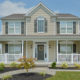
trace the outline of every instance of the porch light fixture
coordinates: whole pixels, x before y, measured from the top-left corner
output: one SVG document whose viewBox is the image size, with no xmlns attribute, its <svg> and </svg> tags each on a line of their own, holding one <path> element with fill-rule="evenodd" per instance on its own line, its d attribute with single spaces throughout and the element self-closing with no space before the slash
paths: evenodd
<svg viewBox="0 0 80 80">
<path fill-rule="evenodd" d="M 32 45 L 30 45 L 31 50 L 32 49 Z"/>
<path fill-rule="evenodd" d="M 49 45 L 49 48 L 51 48 L 51 45 Z"/>
</svg>

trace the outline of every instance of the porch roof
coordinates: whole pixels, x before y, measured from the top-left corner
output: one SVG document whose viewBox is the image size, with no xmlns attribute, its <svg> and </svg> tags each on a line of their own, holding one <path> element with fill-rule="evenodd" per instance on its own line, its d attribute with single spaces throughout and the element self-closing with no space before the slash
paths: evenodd
<svg viewBox="0 0 80 80">
<path fill-rule="evenodd" d="M 20 40 L 18 41 L 23 40 L 25 41 L 30 40 L 80 40 L 80 35 L 0 35 L 0 41 L 9 41 Z"/>
</svg>

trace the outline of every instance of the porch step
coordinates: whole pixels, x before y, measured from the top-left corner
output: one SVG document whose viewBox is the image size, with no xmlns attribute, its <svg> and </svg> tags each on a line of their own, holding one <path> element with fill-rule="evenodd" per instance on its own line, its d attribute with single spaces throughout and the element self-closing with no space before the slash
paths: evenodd
<svg viewBox="0 0 80 80">
<path fill-rule="evenodd" d="M 38 67 L 47 67 L 52 63 L 50 62 L 35 62 L 37 68 Z"/>
</svg>

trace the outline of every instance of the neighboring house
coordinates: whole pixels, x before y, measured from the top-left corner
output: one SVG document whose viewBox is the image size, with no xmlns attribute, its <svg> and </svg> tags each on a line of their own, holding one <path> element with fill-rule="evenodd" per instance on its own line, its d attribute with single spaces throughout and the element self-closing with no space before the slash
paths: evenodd
<svg viewBox="0 0 80 80">
<path fill-rule="evenodd" d="M 66 62 L 70 64 L 76 63 L 80 63 L 80 18 L 71 14 L 62 14 L 53 12 L 50 10 L 45 6 L 41 3 L 40 2 L 37 6 L 33 7 L 30 11 L 25 14 L 13 14 L 2 18 L 2 35 L 0 35 L 0 62 L 3 62 L 8 63 L 13 61 L 17 61 L 20 57 L 25 56 L 28 58 L 37 58 L 37 62 L 47 62 L 47 63 L 56 61 L 58 65 L 59 64 L 63 62 Z"/>
</svg>

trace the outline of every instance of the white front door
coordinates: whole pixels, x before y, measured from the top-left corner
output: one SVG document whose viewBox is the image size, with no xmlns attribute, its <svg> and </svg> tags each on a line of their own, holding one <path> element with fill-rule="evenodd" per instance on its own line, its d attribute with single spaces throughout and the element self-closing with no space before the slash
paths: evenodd
<svg viewBox="0 0 80 80">
<path fill-rule="evenodd" d="M 47 46 L 46 42 L 38 42 L 36 43 L 35 44 L 35 59 L 36 57 L 38 61 L 47 61 L 47 56 L 48 58 L 47 53 Z"/>
</svg>

